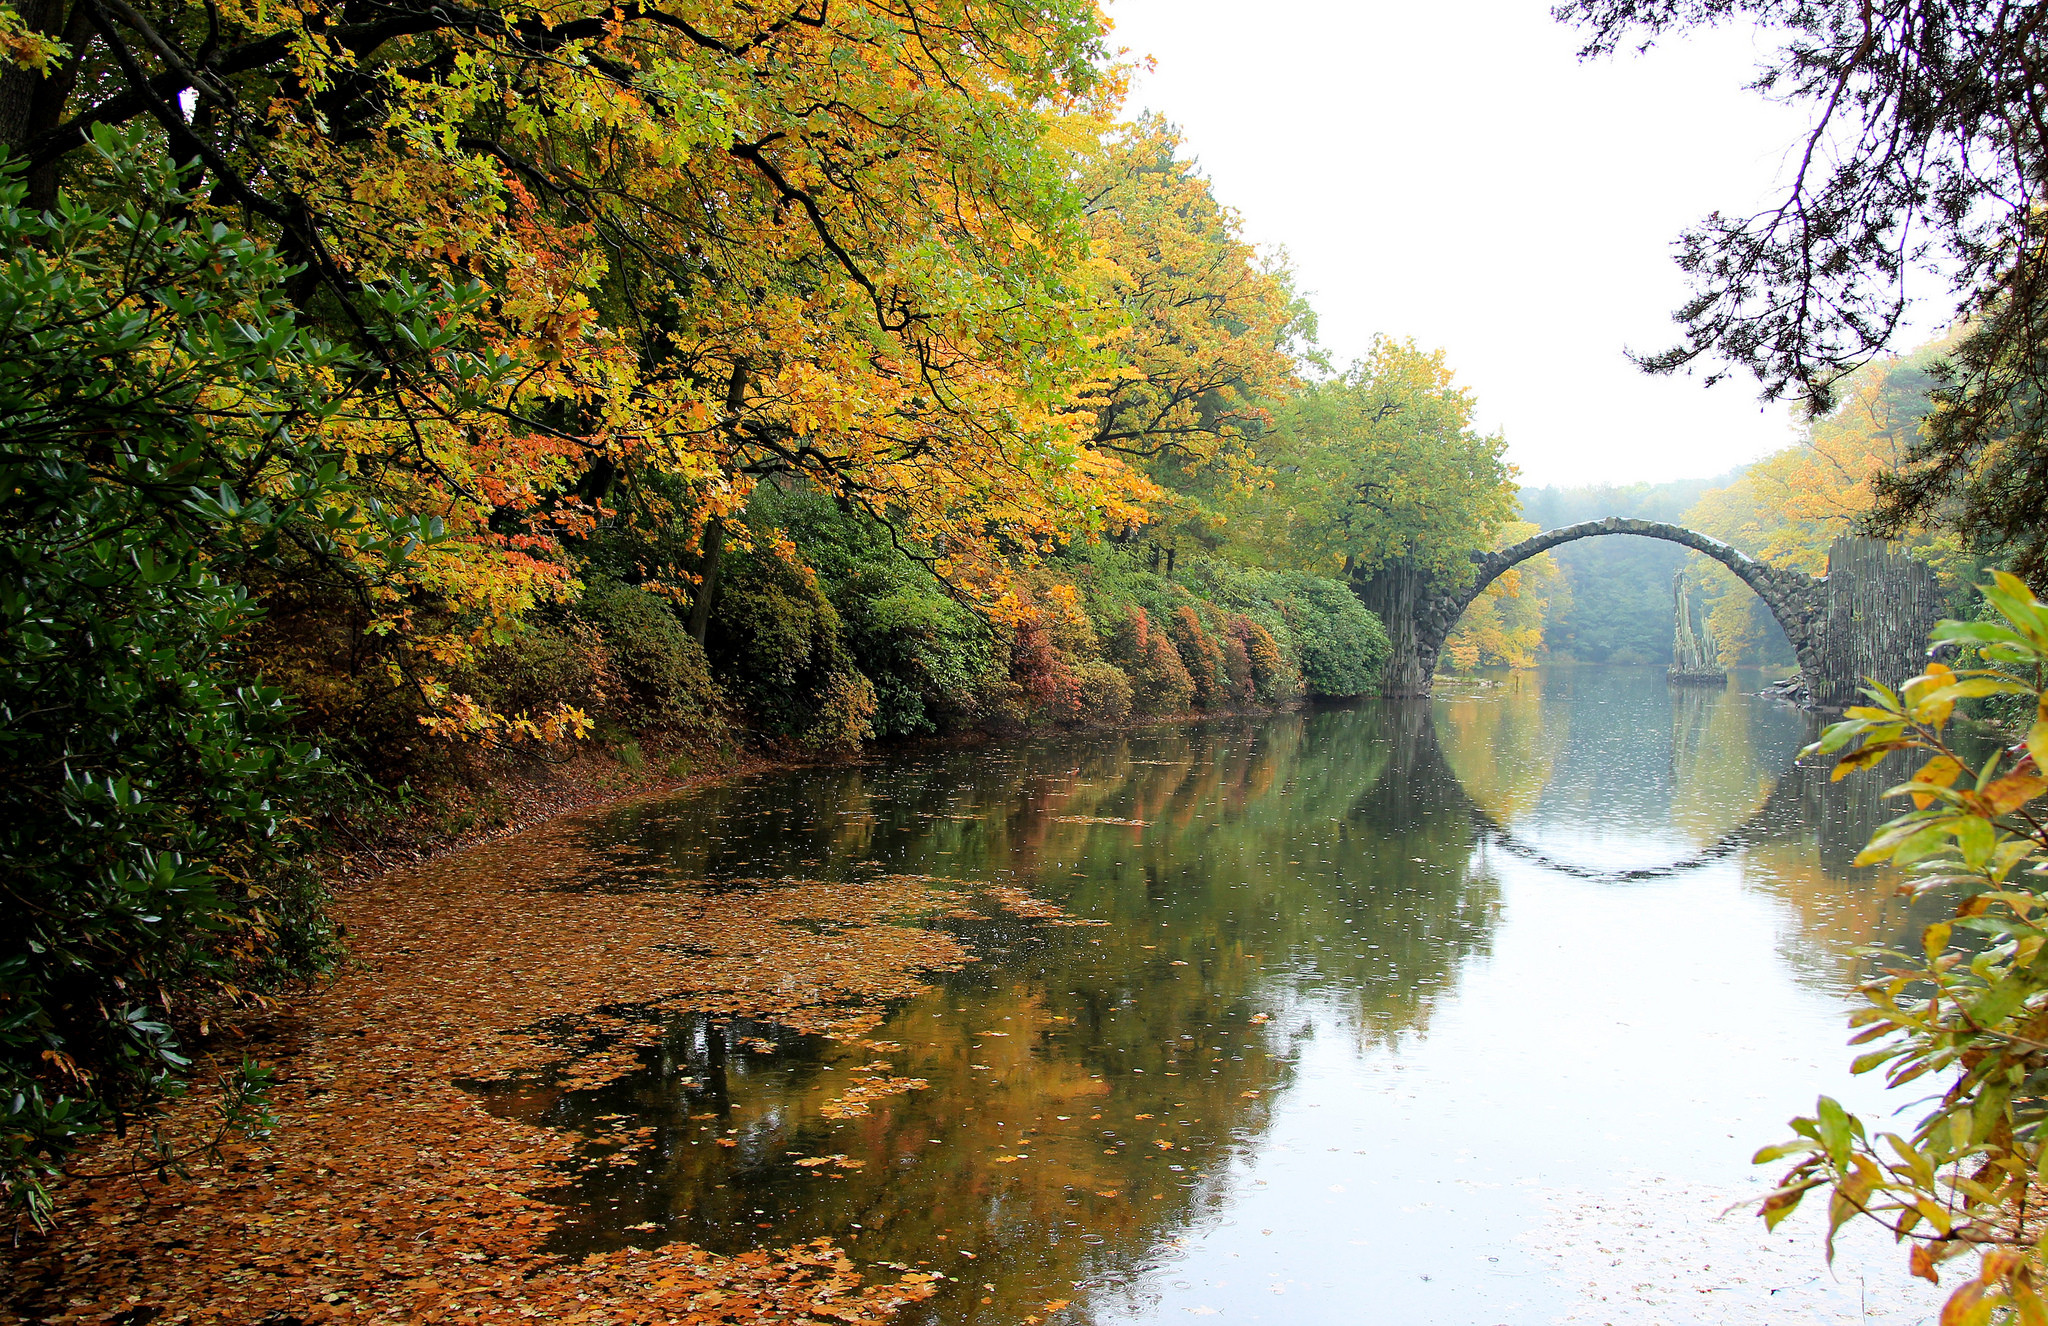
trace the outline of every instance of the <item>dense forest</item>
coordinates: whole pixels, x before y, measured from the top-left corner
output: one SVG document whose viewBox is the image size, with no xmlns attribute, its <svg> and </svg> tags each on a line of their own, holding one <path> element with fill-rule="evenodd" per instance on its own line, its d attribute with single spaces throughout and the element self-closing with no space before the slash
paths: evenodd
<svg viewBox="0 0 2048 1326">
<path fill-rule="evenodd" d="M 1124 76 L 1091 3 L 876 0 L 815 8 L 326 9 L 267 5 L 0 6 L 10 63 L 0 75 L 0 414 L 8 421 L 0 589 L 6 888 L 22 919 L 0 943 L 7 1194 L 39 1211 L 46 1177 L 79 1140 L 147 1113 L 183 1074 L 191 1031 L 337 961 L 318 854 L 373 844 L 397 817 L 432 826 L 510 813 L 500 786 L 589 752 L 681 773 L 761 752 L 831 754 L 880 740 L 1238 708 L 1373 690 L 1387 640 L 1353 589 L 1394 559 L 1455 579 L 1513 516 L 1513 473 L 1441 356 L 1391 338 L 1341 370 L 1324 363 L 1286 268 L 1252 250 L 1171 125 L 1122 112 Z"/>
</svg>

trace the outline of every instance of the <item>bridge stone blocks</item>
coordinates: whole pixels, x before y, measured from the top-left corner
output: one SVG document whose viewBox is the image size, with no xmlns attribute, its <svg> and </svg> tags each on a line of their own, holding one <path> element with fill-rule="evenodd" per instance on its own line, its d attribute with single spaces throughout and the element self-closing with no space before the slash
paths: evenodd
<svg viewBox="0 0 2048 1326">
<path fill-rule="evenodd" d="M 1796 653 L 1814 708 L 1835 709 L 1856 701 L 1858 688 L 1870 677 L 1893 686 L 1922 670 L 1926 636 L 1944 604 L 1929 568 L 1876 539 L 1838 538 L 1830 550 L 1828 575 L 1820 577 L 1755 559 L 1724 542 L 1683 527 L 1652 521 L 1612 517 L 1544 531 L 1502 551 L 1473 554 L 1477 573 L 1469 586 L 1449 593 L 1434 592 L 1415 567 L 1388 566 L 1361 587 L 1361 598 L 1382 617 L 1394 648 L 1383 679 L 1383 693 L 1391 696 L 1428 694 L 1445 641 L 1470 603 L 1506 570 L 1553 547 L 1583 538 L 1620 535 L 1655 538 L 1679 544 L 1719 561 L 1759 595 L 1784 630 Z"/>
</svg>

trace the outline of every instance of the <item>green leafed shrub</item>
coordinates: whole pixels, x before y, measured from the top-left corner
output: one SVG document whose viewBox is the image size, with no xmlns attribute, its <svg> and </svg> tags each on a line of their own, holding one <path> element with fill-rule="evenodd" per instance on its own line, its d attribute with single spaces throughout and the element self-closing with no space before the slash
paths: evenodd
<svg viewBox="0 0 2048 1326">
<path fill-rule="evenodd" d="M 643 589 L 602 580 L 591 583 L 576 608 L 576 616 L 595 632 L 605 717 L 624 730 L 670 736 L 712 736 L 724 731 L 723 697 L 712 679 L 703 647 L 692 637 L 668 601 Z M 561 692 L 555 699 L 574 699 L 575 692 Z"/>
<path fill-rule="evenodd" d="M 1299 573 L 1285 574 L 1287 594 L 1282 603 L 1286 626 L 1303 682 L 1311 695 L 1336 698 L 1366 694 L 1378 688 L 1381 670 L 1392 649 L 1380 620 L 1340 582 Z"/>
<path fill-rule="evenodd" d="M 1099 659 L 1081 662 L 1075 669 L 1077 710 L 1080 717 L 1087 722 L 1110 724 L 1122 722 L 1129 718 L 1133 709 L 1134 689 L 1128 674 L 1114 664 Z"/>
<path fill-rule="evenodd" d="M 826 679 L 819 696 L 814 718 L 800 735 L 805 745 L 822 750 L 852 750 L 876 735 L 873 722 L 877 706 L 876 693 L 871 681 L 857 670 L 847 669 L 831 673 Z"/>
<path fill-rule="evenodd" d="M 602 632 L 589 622 L 575 621 L 561 626 L 533 622 L 480 652 L 474 665 L 455 674 L 459 687 L 498 711 L 513 715 L 531 714 L 553 708 L 567 699 L 596 713 L 609 683 L 610 664 Z"/>
<path fill-rule="evenodd" d="M 814 576 L 770 551 L 761 551 L 730 558 L 712 610 L 707 648 L 714 676 L 767 730 L 785 737 L 801 737 L 820 718 L 834 677 L 852 670 L 843 643 L 839 613 L 821 592 Z"/>
<path fill-rule="evenodd" d="M 1882 1072 L 1889 1088 L 1917 1083 L 1877 1129 L 1823 1095 L 1813 1115 L 1792 1120 L 1793 1139 L 1758 1151 L 1756 1164 L 1795 1161 L 1759 1212 L 1773 1228 L 1815 1191 L 1827 1196 L 1828 1242 L 1851 1220 L 1874 1220 L 1909 1247 L 1910 1271 L 1936 1282 L 1939 1264 L 1975 1254 L 1978 1265 L 1947 1271 L 1955 1286 L 1940 1316 L 1944 1323 L 2048 1321 L 2048 1246 L 2042 1238 L 2041 1176 L 2048 1171 L 2048 1096 L 2042 1089 L 2044 1036 L 2048 1036 L 2048 900 L 2040 864 L 2048 853 L 2048 772 L 2048 605 L 2010 573 L 1993 572 L 1995 583 L 1980 587 L 1991 610 L 1973 621 L 1938 622 L 1932 641 L 1968 651 L 1962 670 L 1937 661 L 1895 690 L 1876 685 L 1801 755 L 1833 757 L 1835 780 L 1909 757 L 1919 764 L 1885 795 L 1900 800 L 1902 813 L 1880 828 L 1852 864 L 1893 866 L 1906 896 L 1949 895 L 1959 900 L 1951 917 L 1926 927 L 1910 950 L 1886 953 L 1859 991 L 1864 1005 L 1850 1015 L 1855 1074 Z M 2017 700 L 2025 730 L 2022 743 L 1975 752 L 1953 738 L 1950 726 L 1960 703 L 1991 696 Z"/>
<path fill-rule="evenodd" d="M 20 173 L 0 167 L 0 735 L 0 884 L 8 900 L 0 937 L 0 1180 L 10 1200 L 40 1217 L 47 1179 L 81 1138 L 146 1115 L 188 1072 L 184 1028 L 281 981 L 322 972 L 338 949 L 307 856 L 309 810 L 345 786 L 333 764 L 291 732 L 292 706 L 237 658 L 258 610 L 240 578 L 292 546 L 317 556 L 344 536 L 396 563 L 439 531 L 352 499 L 343 465 L 319 446 L 321 422 L 353 403 L 341 392 L 363 366 L 308 334 L 275 300 L 288 273 L 265 247 L 222 225 L 189 221 L 172 176 L 145 166 L 141 142 L 100 131 L 96 169 L 135 203 L 109 212 L 65 196 L 50 213 L 24 212 Z M 393 297 L 394 316 L 430 329 L 460 318 L 458 309 L 424 295 Z"/>
<path fill-rule="evenodd" d="M 788 537 L 802 560 L 815 571 L 817 587 L 838 615 L 840 644 L 856 669 L 870 679 L 875 693 L 874 730 L 879 737 L 897 737 L 958 730 L 982 718 L 980 692 L 997 666 L 995 631 L 971 609 L 951 596 L 937 577 L 898 546 L 878 523 L 863 514 L 845 511 L 810 487 L 795 483 L 758 488 L 749 509 L 749 522 L 758 530 L 778 530 Z"/>
</svg>

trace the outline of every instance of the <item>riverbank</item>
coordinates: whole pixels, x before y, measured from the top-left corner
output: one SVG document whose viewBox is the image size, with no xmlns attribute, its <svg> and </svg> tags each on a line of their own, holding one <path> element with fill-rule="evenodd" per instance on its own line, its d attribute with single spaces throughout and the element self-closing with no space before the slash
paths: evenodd
<svg viewBox="0 0 2048 1326">
<path fill-rule="evenodd" d="M 763 880 L 741 891 L 634 885 L 642 863 L 601 858 L 580 842 L 580 819 L 563 816 L 422 869 L 396 869 L 343 893 L 336 908 L 353 941 L 348 968 L 323 990 L 278 1002 L 211 1046 L 200 1082 L 253 1054 L 276 1069 L 270 1130 L 223 1146 L 222 1162 L 179 1180 L 128 1176 L 133 1158 L 111 1141 L 83 1155 L 59 1191 L 53 1235 L 23 1241 L 8 1267 L 5 1320 L 26 1322 L 629 1321 L 743 1322 L 817 1319 L 868 1324 L 931 1292 L 928 1272 L 867 1286 L 827 1241 L 719 1257 L 682 1242 L 565 1260 L 547 1249 L 559 1212 L 540 1196 L 579 1167 L 636 1165 L 646 1130 L 625 1129 L 594 1153 L 558 1131 L 517 1122 L 485 1109 L 477 1084 L 531 1078 L 546 1093 L 586 1089 L 632 1069 L 663 1023 L 687 1012 L 759 1019 L 858 1042 L 888 1001 L 916 992 L 922 975 L 972 960 L 957 940 L 904 922 L 955 899 L 920 877 L 882 877 L 858 884 Z M 922 1084 L 891 1076 L 883 1060 L 849 1083 L 845 1109 Z M 168 1111 L 173 1131 L 201 1131 L 221 1094 L 202 1087 Z M 613 887 L 575 890 L 594 870 L 609 872 Z"/>
<path fill-rule="evenodd" d="M 1261 718 L 1354 700 L 1320 701 L 1302 697 L 1272 705 L 1245 705 L 1006 731 L 975 729 L 943 736 L 865 744 L 855 749 L 816 751 L 787 741 L 746 748 L 732 741 L 716 747 L 685 747 L 648 756 L 632 741 L 630 757 L 619 748 L 595 744 L 561 762 L 499 760 L 483 784 L 393 810 L 383 823 L 365 833 L 352 827 L 329 834 L 333 847 L 322 872 L 339 887 L 353 887 L 393 870 L 414 868 L 441 857 L 519 834 L 564 816 L 682 792 L 757 774 L 856 765 L 900 752 L 974 749 L 1010 739 L 1053 732 L 1129 732 L 1178 727 L 1225 718 Z"/>
<path fill-rule="evenodd" d="M 1883 807 L 1852 779 L 1791 797 L 1745 850 L 1651 882 L 1609 883 L 1569 868 L 1673 862 L 1755 812 L 1759 790 L 1808 738 L 1804 719 L 1736 690 L 1677 706 L 1659 677 L 1539 676 L 1426 705 L 1370 703 L 1246 721 L 1036 734 L 975 749 L 878 750 L 862 762 L 724 781 L 679 797 L 627 799 L 346 888 L 338 905 L 359 956 L 323 993 L 282 1003 L 215 1048 L 214 1070 L 252 1050 L 280 1066 L 276 1130 L 182 1183 L 137 1185 L 105 1148 L 60 1196 L 65 1238 L 23 1248 L 4 1298 L 9 1321 L 788 1321 L 960 1326 L 1167 1321 L 1198 1312 L 1249 1323 L 1350 1321 L 1362 1301 L 1403 1322 L 1694 1320 L 1865 1319 L 1911 1321 L 1896 1250 L 1847 1244 L 1831 1278 L 1815 1231 L 1713 1214 L 1754 1194 L 1749 1155 L 1820 1091 L 1871 1109 L 1870 1082 L 1846 1076 L 1839 1005 L 1866 948 L 1911 928 L 1888 884 L 1841 869 Z M 1546 849 L 1543 862 L 1503 851 L 1475 808 Z M 1637 991 L 1631 1013 L 1585 1017 L 1614 988 Z M 1647 950 L 1613 935 L 1682 932 L 1698 938 Z M 1670 1117 L 1645 1127 L 1645 1091 Z M 1555 1054 L 1560 1027 L 1587 1053 Z"/>
<path fill-rule="evenodd" d="M 222 1143 L 218 1163 L 195 1164 L 189 1177 L 156 1174 L 113 1139 L 82 1153 L 61 1185 L 49 1233 L 23 1231 L 0 1294 L 0 1322 L 238 1322 L 590 1320 L 728 1322 L 817 1318 L 876 1323 L 933 1291 L 929 1271 L 867 1285 L 835 1244 L 814 1241 L 723 1258 L 686 1242 L 567 1259 L 548 1247 L 562 1214 L 543 1195 L 590 1166 L 632 1166 L 645 1139 L 629 1130 L 593 1152 L 563 1131 L 516 1122 L 486 1109 L 479 1085 L 539 1079 L 548 1093 L 584 1092 L 631 1071 L 665 1024 L 690 1013 L 764 1021 L 859 1044 L 888 1004 L 918 992 L 925 977 L 975 960 L 967 944 L 916 923 L 938 910 L 959 913 L 964 895 L 927 875 L 884 876 L 856 883 L 766 878 L 710 889 L 674 881 L 642 886 L 656 867 L 582 843 L 589 819 L 757 774 L 857 766 L 904 749 L 831 757 L 792 749 L 739 755 L 684 776 L 596 749 L 569 762 L 513 769 L 486 790 L 501 813 L 429 842 L 420 832 L 466 810 L 437 804 L 331 863 L 335 917 L 349 937 L 349 958 L 333 981 L 208 1029 L 190 1093 L 166 1110 L 165 1135 L 188 1147 L 213 1129 L 228 1077 L 246 1056 L 274 1071 L 268 1129 Z M 849 1086 L 850 1117 L 875 1098 L 921 1087 L 877 1058 Z M 992 897 L 997 911 L 1057 925 L 1061 911 L 1013 889 Z M 1226 715 L 1187 714 L 1095 729 L 1139 733 Z M 972 749 L 996 739 L 979 734 L 920 744 L 933 752 Z M 615 881 L 594 891 L 572 888 L 595 873 Z"/>
</svg>

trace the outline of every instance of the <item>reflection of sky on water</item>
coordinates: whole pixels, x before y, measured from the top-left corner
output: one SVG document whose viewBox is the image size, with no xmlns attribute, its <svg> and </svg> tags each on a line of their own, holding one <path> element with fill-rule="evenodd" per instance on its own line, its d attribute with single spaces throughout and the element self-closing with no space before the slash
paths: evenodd
<svg viewBox="0 0 2048 1326">
<path fill-rule="evenodd" d="M 649 1164 L 598 1167 L 567 1188 L 563 1252 L 687 1238 L 729 1251 L 831 1234 L 869 1268 L 922 1264 L 953 1277 L 909 1322 L 1012 1323 L 1072 1300 L 1051 1322 L 1182 1321 L 1477 1323 L 1588 1320 L 1808 1320 L 1912 1319 L 1898 1258 L 1850 1247 L 1841 1280 L 1826 1278 L 1810 1230 L 1764 1237 L 1747 1214 L 1705 1219 L 1758 1184 L 1746 1158 L 1825 1089 L 1855 1107 L 1874 1106 L 1869 1084 L 1846 1079 L 1841 1018 L 1862 943 L 1897 940 L 1912 924 L 1879 879 L 1845 864 L 1881 809 L 1862 790 L 1784 771 L 1808 727 L 1799 714 L 1737 693 L 1676 695 L 1653 673 L 1587 671 L 1529 676 L 1478 694 L 1219 725 L 1050 738 L 746 781 L 600 821 L 596 836 L 690 881 L 911 871 L 973 884 L 1019 884 L 1102 926 L 1051 930 L 1002 916 L 984 898 L 950 920 L 985 958 L 896 1010 L 876 1033 L 896 1071 L 931 1083 L 847 1121 L 819 1108 L 878 1051 L 740 1026 L 679 1028 L 642 1075 L 594 1093 L 521 1085 L 493 1107 L 595 1136 L 606 1120 L 644 1121 L 657 1138 Z M 1567 873 L 1682 861 L 1741 825 L 1740 850 L 1679 875 L 1616 884 Z M 852 1163 L 800 1169 L 794 1160 L 829 1154 Z M 1533 852 L 1504 851 L 1490 820 Z"/>
<path fill-rule="evenodd" d="M 1811 732 L 1810 720 L 1796 710 L 1741 693 L 1762 679 L 1738 672 L 1730 689 L 1669 686 L 1658 670 L 1561 668 L 1516 675 L 1492 686 L 1459 689 L 1454 681 L 1436 707 L 1448 760 L 1475 802 L 1535 852 L 1585 870 L 1619 872 L 1669 865 L 1738 831 L 1762 804 Z"/>
<path fill-rule="evenodd" d="M 1456 1323 L 1544 1321 L 1573 1307 L 1572 1281 L 1625 1276 L 1623 1285 L 1677 1278 L 1685 1294 L 1718 1304 L 1717 1321 L 1783 1322 L 1788 1290 L 1821 1322 L 1871 1306 L 1871 1321 L 1917 1320 L 1910 1305 L 1940 1294 L 1905 1278 L 1902 1256 L 1854 1239 L 1829 1280 L 1810 1228 L 1783 1233 L 1775 1261 L 1730 1251 L 1729 1242 L 1768 1243 L 1747 1211 L 1734 1212 L 1714 1230 L 1676 1225 L 1702 1220 L 1700 1200 L 1668 1212 L 1657 1193 L 1712 1194 L 1706 1217 L 1759 1187 L 1747 1158 L 1825 1088 L 1854 1109 L 1883 1110 L 1869 1083 L 1845 1077 L 1841 1001 L 1790 983 L 1773 944 L 1786 919 L 1774 902 L 1745 888 L 1738 866 L 1716 865 L 1685 879 L 1622 887 L 1584 882 L 1514 860 L 1500 863 L 1504 918 L 1487 956 L 1470 959 L 1424 1033 L 1376 1050 L 1357 1046 L 1346 1010 L 1318 1000 L 1294 1013 L 1314 1030 L 1302 1043 L 1293 1084 L 1247 1162 L 1236 1167 L 1223 1213 L 1175 1249 L 1100 1321 L 1179 1320 L 1185 1312 L 1256 1322 L 1345 1322 L 1368 1303 L 1376 1321 Z M 1552 1228 L 1560 1190 L 1566 1214 L 1634 1202 L 1637 1218 L 1584 1243 Z M 1608 1322 L 1651 1320 L 1648 1308 L 1606 1304 Z"/>
</svg>

